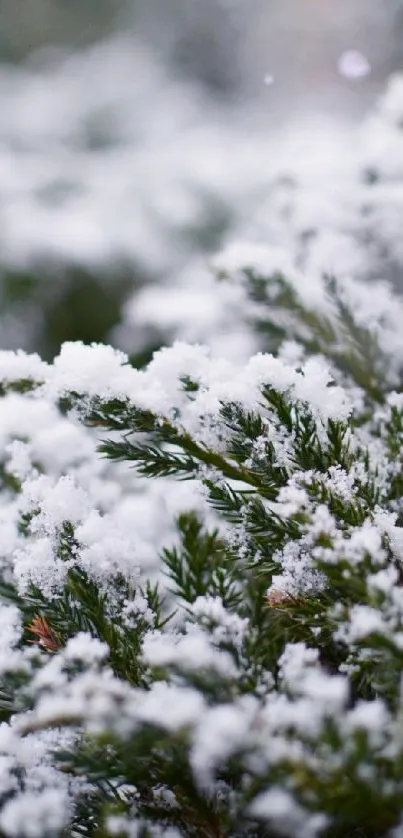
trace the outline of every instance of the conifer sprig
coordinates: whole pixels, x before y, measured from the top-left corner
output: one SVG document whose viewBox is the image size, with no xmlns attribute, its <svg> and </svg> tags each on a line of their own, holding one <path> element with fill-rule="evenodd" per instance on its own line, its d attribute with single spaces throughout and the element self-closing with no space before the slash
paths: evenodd
<svg viewBox="0 0 403 838">
<path fill-rule="evenodd" d="M 244 368 L 211 358 L 205 349 L 180 344 L 157 353 L 145 369 L 132 369 L 123 355 L 105 347 L 66 346 L 53 366 L 18 355 L 3 383 L 2 404 L 17 402 L 31 417 L 40 409 L 49 427 L 45 443 L 37 420 L 27 438 L 19 431 L 3 449 L 1 495 L 7 520 L 0 578 L 1 649 L 0 744 L 9 773 L 0 805 L 0 827 L 7 838 L 25 838 L 24 828 L 9 829 L 37 788 L 45 837 L 151 838 L 397 838 L 403 819 L 402 671 L 403 667 L 402 508 L 402 395 L 397 389 L 401 367 L 399 358 L 388 359 L 381 327 L 366 331 L 345 295 L 327 282 L 323 292 L 328 309 L 313 312 L 281 275 L 250 272 L 248 266 L 241 274 L 276 353 L 255 355 Z M 288 362 L 285 339 L 300 340 L 298 361 Z M 47 454 L 53 436 L 67 442 Z"/>
</svg>

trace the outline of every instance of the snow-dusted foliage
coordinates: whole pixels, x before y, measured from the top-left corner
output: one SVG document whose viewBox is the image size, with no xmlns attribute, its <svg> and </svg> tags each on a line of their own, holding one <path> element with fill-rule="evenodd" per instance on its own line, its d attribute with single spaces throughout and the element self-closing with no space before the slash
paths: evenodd
<svg viewBox="0 0 403 838">
<path fill-rule="evenodd" d="M 276 131 L 269 130 L 265 122 L 256 125 L 251 114 L 243 116 L 243 123 L 230 138 L 224 126 L 212 139 L 214 144 L 220 135 L 219 147 L 204 147 L 203 161 L 213 160 L 219 163 L 216 181 L 222 205 L 232 206 L 236 188 L 243 194 L 237 209 L 230 215 L 220 237 L 227 267 L 230 263 L 236 268 L 239 242 L 255 245 L 255 251 L 249 254 L 254 266 L 262 264 L 261 246 L 271 246 L 273 263 L 295 279 L 305 300 L 317 300 L 324 274 L 339 278 L 388 279 L 401 288 L 403 257 L 400 232 L 403 197 L 402 178 L 403 169 L 401 119 L 403 108 L 403 81 L 399 74 L 389 80 L 385 91 L 365 118 L 354 124 L 314 118 L 290 120 L 288 128 L 276 125 Z M 113 334 L 114 340 L 128 352 L 135 350 L 144 338 L 144 330 L 182 340 L 207 341 L 217 352 L 247 358 L 251 351 L 251 337 L 238 327 L 243 304 L 238 292 L 224 284 L 218 289 L 213 286 L 211 267 L 221 269 L 221 257 L 217 260 L 205 252 L 201 256 L 197 253 L 174 275 L 168 271 L 164 283 L 144 285 L 123 307 L 123 323 Z M 196 160 L 191 164 L 192 176 L 201 176 L 200 166 Z M 232 152 L 229 158 L 224 151 L 230 142 Z M 372 297 L 368 295 L 365 308 L 370 309 Z M 229 134 L 235 130 L 233 122 L 229 127 Z"/>
<path fill-rule="evenodd" d="M 245 350 L 219 355 L 214 348 L 179 341 L 155 353 L 148 366 L 134 369 L 123 352 L 103 345 L 65 344 L 52 365 L 25 353 L 0 352 L 1 501 L 0 644 L 0 831 L 7 838 L 70 836 L 286 838 L 398 838 L 403 829 L 403 695 L 402 691 L 403 607 L 402 583 L 403 303 L 384 283 L 365 284 L 360 271 L 329 276 L 268 239 L 229 246 L 215 259 L 218 293 L 238 301 L 230 320 L 260 349 L 244 361 Z"/>
<path fill-rule="evenodd" d="M 81 54 L 48 56 L 46 63 L 0 73 L 1 195 L 4 199 L 0 235 L 2 268 L 23 280 L 25 269 L 60 261 L 100 275 L 116 262 L 136 268 L 142 289 L 128 298 L 110 346 L 68 341 L 51 363 L 24 351 L 0 352 L 0 837 L 20 838 L 403 838 L 403 302 L 391 285 L 403 286 L 402 210 L 403 206 L 403 79 L 396 75 L 364 124 L 340 132 L 301 125 L 287 137 L 256 127 L 256 114 L 245 114 L 241 131 L 235 110 L 214 106 L 201 90 L 168 75 L 153 54 L 128 37 L 116 37 Z M 20 300 L 0 316 L 3 345 L 32 346 L 44 324 L 35 294 L 29 329 L 22 336 Z M 135 366 L 132 357 L 166 341 L 147 364 Z M 106 85 L 98 83 L 104 65 L 115 68 Z M 64 278 L 55 275 L 51 293 L 57 296 Z"/>
<path fill-rule="evenodd" d="M 255 192 L 262 169 L 246 125 L 240 125 L 240 115 L 229 105 L 217 104 L 200 85 L 179 79 L 158 54 L 129 32 L 76 52 L 44 51 L 20 67 L 0 65 L 0 198 L 2 206 L 0 237 L 0 347 L 5 348 L 45 348 L 48 355 L 54 354 L 58 312 L 62 309 L 60 331 L 70 319 L 66 311 L 79 293 L 84 305 L 91 305 L 91 295 L 98 292 L 97 318 L 104 299 L 114 303 L 114 316 L 103 315 L 109 327 L 119 320 L 122 301 L 141 284 L 165 280 L 181 271 L 184 265 L 215 249 L 237 213 L 243 196 Z M 237 173 L 235 179 L 226 152 L 231 141 Z M 162 336 L 159 322 L 153 326 L 157 341 Z"/>
<path fill-rule="evenodd" d="M 395 76 L 371 114 L 356 125 L 296 114 L 285 121 L 277 109 L 279 79 L 268 89 L 262 72 L 258 90 L 240 109 L 234 99 L 215 100 L 192 81 L 181 81 L 157 53 L 129 34 L 112 37 L 77 53 L 44 52 L 21 67 L 0 67 L 0 198 L 2 205 L 0 236 L 0 345 L 5 348 L 42 349 L 49 358 L 56 352 L 61 332 L 91 340 L 100 335 L 131 354 L 175 340 L 210 342 L 218 352 L 247 358 L 253 349 L 250 336 L 239 325 L 240 298 L 223 285 L 218 292 L 209 267 L 216 251 L 235 239 L 268 243 L 287 252 L 287 259 L 315 280 L 324 271 L 338 275 L 387 276 L 398 281 L 403 258 L 400 240 L 402 148 L 401 143 L 402 79 Z M 98 305 L 91 318 L 78 316 L 82 306 L 88 307 L 97 292 Z M 91 322 L 99 317 L 98 331 L 91 332 Z M 336 57 L 330 68 L 336 74 Z"/>
</svg>

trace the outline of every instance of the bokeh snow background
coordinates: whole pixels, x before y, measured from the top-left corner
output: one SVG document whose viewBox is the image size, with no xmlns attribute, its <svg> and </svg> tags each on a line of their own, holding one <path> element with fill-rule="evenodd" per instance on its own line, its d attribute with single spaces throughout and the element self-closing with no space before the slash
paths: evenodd
<svg viewBox="0 0 403 838">
<path fill-rule="evenodd" d="M 402 207 L 403 146 L 400 125 L 403 115 L 403 82 L 387 77 L 403 68 L 403 6 L 396 0 L 281 0 L 138 0 L 68 3 L 64 0 L 18 3 L 6 0 L 2 13 L 0 97 L 0 347 L 36 350 L 51 358 L 65 339 L 110 341 L 141 360 L 155 347 L 176 337 L 210 343 L 219 352 L 249 354 L 250 340 L 240 327 L 235 290 L 216 285 L 210 267 L 216 253 L 236 239 L 267 244 L 280 250 L 309 278 L 322 273 L 383 277 L 403 286 Z"/>
</svg>

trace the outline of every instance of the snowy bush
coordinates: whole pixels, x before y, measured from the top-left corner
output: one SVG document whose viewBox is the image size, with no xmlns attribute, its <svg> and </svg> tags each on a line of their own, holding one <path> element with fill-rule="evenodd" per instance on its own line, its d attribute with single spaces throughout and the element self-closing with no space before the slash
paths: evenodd
<svg viewBox="0 0 403 838">
<path fill-rule="evenodd" d="M 55 53 L 1 74 L 1 345 L 18 349 L 0 354 L 0 835 L 9 838 L 403 838 L 403 826 L 403 303 L 391 285 L 402 287 L 403 79 L 396 74 L 371 114 L 356 126 L 303 124 L 298 116 L 294 131 L 269 133 L 256 113 L 216 104 L 191 83 L 178 80 L 153 53 L 128 36 L 118 36 L 72 56 Z M 109 336 L 114 346 L 67 341 L 51 363 L 21 350 L 38 346 L 51 358 L 64 329 L 86 339 Z M 105 85 L 103 67 L 114 67 Z"/>
<path fill-rule="evenodd" d="M 384 92 L 368 115 L 357 124 L 297 118 L 288 129 L 276 126 L 276 133 L 255 129 L 252 117 L 248 123 L 250 135 L 246 136 L 233 124 L 235 140 L 221 132 L 220 150 L 230 143 L 233 151 L 229 164 L 217 151 L 217 134 L 207 157 L 220 163 L 216 179 L 217 190 L 228 206 L 237 205 L 220 237 L 223 248 L 231 248 L 234 239 L 260 246 L 262 242 L 276 252 L 277 263 L 287 272 L 300 274 L 301 291 L 307 300 L 315 300 L 324 275 L 342 278 L 354 276 L 364 281 L 386 278 L 402 289 L 403 255 L 400 232 L 403 197 L 402 176 L 403 168 L 402 145 L 403 81 L 397 73 L 389 81 Z M 178 264 L 157 283 L 145 284 L 131 296 L 122 308 L 122 322 L 112 333 L 113 342 L 129 353 L 138 352 L 152 335 L 156 343 L 170 339 L 206 341 L 217 351 L 224 354 L 236 352 L 247 358 L 251 348 L 250 335 L 239 322 L 243 304 L 237 289 L 223 285 L 215 287 L 211 269 L 220 271 L 220 263 L 206 250 L 194 253 L 184 266 Z"/>
<path fill-rule="evenodd" d="M 215 261 L 218 287 L 237 300 L 238 331 L 267 350 L 248 357 L 179 341 L 155 353 L 148 366 L 136 370 L 121 351 L 102 345 L 65 344 L 52 364 L 22 352 L 0 353 L 1 410 L 0 741 L 0 829 L 5 838 L 45 838 L 49 836 L 256 838 L 356 838 L 396 838 L 403 834 L 403 661 L 402 530 L 403 354 L 403 304 L 385 284 L 305 272 L 289 251 L 254 242 L 228 247 Z"/>
<path fill-rule="evenodd" d="M 216 251 L 234 238 L 268 242 L 283 249 L 310 277 L 323 271 L 387 277 L 400 282 L 402 259 L 400 239 L 402 81 L 396 76 L 372 113 L 357 124 L 344 124 L 339 114 L 333 122 L 295 109 L 290 101 L 285 121 L 280 78 L 266 85 L 263 70 L 248 97 L 217 99 L 190 78 L 182 79 L 160 54 L 127 32 L 73 53 L 60 50 L 38 52 L 20 67 L 1 65 L 0 78 L 2 105 L 0 116 L 0 199 L 2 210 L 0 233 L 0 346 L 39 352 L 48 359 L 55 356 L 63 340 L 107 341 L 135 356 L 176 339 L 218 342 L 217 351 L 232 352 L 238 341 L 237 319 L 228 308 L 228 292 L 214 289 L 209 264 Z M 337 78 L 337 54 L 329 62 L 329 70 Z M 229 335 L 229 345 L 218 344 L 224 333 Z M 349 80 L 338 79 L 345 91 Z"/>
</svg>

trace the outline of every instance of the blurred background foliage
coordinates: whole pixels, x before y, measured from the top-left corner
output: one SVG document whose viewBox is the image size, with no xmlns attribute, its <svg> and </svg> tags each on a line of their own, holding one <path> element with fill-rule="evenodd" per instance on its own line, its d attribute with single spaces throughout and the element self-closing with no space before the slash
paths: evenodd
<svg viewBox="0 0 403 838">
<path fill-rule="evenodd" d="M 126 313 L 133 310 L 138 290 L 153 284 L 167 288 L 176 276 L 204 276 L 199 270 L 268 193 L 272 175 L 265 172 L 265 158 L 270 157 L 272 137 L 294 129 L 296 118 L 354 120 L 367 111 L 390 73 L 403 68 L 403 6 L 398 0 L 225 0 L 0 0 L 0 348 L 23 348 L 51 358 L 64 340 L 115 341 L 141 362 L 153 348 L 176 333 L 149 316 L 137 333 Z M 371 56 L 372 73 L 358 85 L 350 84 L 337 73 L 338 55 L 351 47 Z"/>
</svg>

